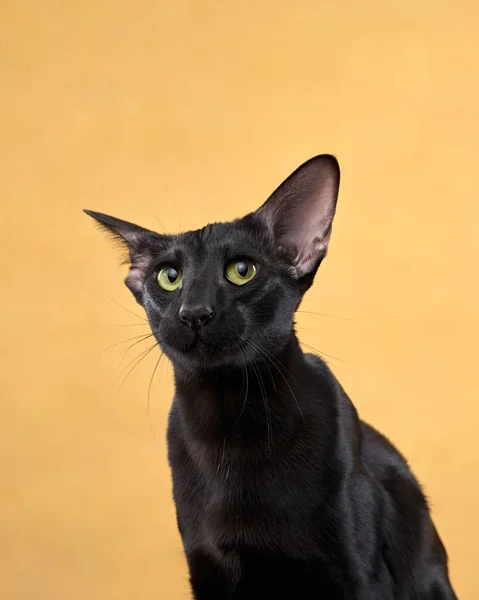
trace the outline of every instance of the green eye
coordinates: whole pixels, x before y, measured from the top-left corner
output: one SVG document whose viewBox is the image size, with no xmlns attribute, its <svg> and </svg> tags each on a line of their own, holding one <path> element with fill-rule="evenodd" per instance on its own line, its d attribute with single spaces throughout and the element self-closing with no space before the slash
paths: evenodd
<svg viewBox="0 0 479 600">
<path fill-rule="evenodd" d="M 252 280 L 256 276 L 257 270 L 256 264 L 250 259 L 241 259 L 239 260 L 235 260 L 226 267 L 226 278 L 232 283 L 236 285 L 241 286 Z"/>
<path fill-rule="evenodd" d="M 166 265 L 159 270 L 157 277 L 157 281 L 160 287 L 165 290 L 170 292 L 176 290 L 180 285 L 182 281 L 182 276 L 181 271 L 170 265 Z"/>
</svg>

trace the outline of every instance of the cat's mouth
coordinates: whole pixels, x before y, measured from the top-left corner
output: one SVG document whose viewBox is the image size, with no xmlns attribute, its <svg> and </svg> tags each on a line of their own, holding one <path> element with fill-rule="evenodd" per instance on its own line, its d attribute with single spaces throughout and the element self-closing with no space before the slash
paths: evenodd
<svg viewBox="0 0 479 600">
<path fill-rule="evenodd" d="M 176 354 L 200 364 L 214 364 L 223 362 L 226 357 L 230 357 L 236 355 L 238 344 L 232 340 L 225 341 L 219 346 L 217 342 L 213 343 L 204 335 L 196 332 L 187 340 L 183 340 L 179 344 L 179 340 L 175 338 L 172 344 L 169 344 L 171 350 Z"/>
<path fill-rule="evenodd" d="M 168 340 L 168 346 L 177 353 L 189 356 L 196 353 L 208 350 L 208 343 L 198 332 L 192 332 L 187 336 L 181 337 L 177 335 L 172 337 L 172 339 Z"/>
<path fill-rule="evenodd" d="M 193 339 L 187 344 L 184 350 L 184 353 L 189 355 L 194 354 L 213 354 L 221 352 L 219 349 L 212 346 L 208 341 L 208 340 L 203 337 L 198 332 Z"/>
</svg>

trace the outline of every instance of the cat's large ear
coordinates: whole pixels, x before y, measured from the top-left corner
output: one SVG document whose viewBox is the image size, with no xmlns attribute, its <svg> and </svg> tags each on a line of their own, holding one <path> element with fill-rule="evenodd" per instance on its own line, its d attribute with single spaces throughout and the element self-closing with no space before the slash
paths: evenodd
<svg viewBox="0 0 479 600">
<path fill-rule="evenodd" d="M 338 163 L 334 156 L 323 154 L 310 159 L 298 168 L 277 188 L 266 202 L 260 207 L 256 213 L 268 227 L 273 235 L 278 253 L 291 264 L 292 270 L 299 280 L 304 277 L 311 280 L 327 252 L 339 189 L 340 171 Z"/>
<path fill-rule="evenodd" d="M 125 283 L 132 292 L 139 303 L 141 303 L 141 299 L 144 281 L 149 263 L 152 257 L 151 247 L 153 238 L 159 239 L 161 236 L 147 229 L 123 220 L 101 213 L 88 210 L 83 210 L 86 214 L 93 218 L 98 222 L 102 229 L 112 236 L 115 241 L 119 242 L 121 247 L 127 250 L 129 259 L 125 262 L 130 262 L 130 269 L 128 275 L 125 280 Z"/>
</svg>

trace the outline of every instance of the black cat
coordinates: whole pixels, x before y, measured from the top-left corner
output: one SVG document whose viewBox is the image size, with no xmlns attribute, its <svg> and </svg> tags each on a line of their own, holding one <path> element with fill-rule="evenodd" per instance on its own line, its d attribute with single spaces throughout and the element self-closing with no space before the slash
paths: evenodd
<svg viewBox="0 0 479 600">
<path fill-rule="evenodd" d="M 446 552 L 430 517 L 427 502 L 405 460 L 387 439 L 361 420 L 347 395 L 320 357 L 302 352 L 294 330 L 294 315 L 327 250 L 339 187 L 339 166 L 334 156 L 320 155 L 300 166 L 257 211 L 230 223 L 218 223 L 178 235 L 162 235 L 101 213 L 85 211 L 128 247 L 131 267 L 125 282 L 144 309 L 159 345 L 174 365 L 176 388 L 167 432 L 178 523 L 188 563 L 193 594 L 197 600 L 305 600 L 309 599 L 380 600 L 452 600 L 456 598 L 449 581 Z"/>
</svg>

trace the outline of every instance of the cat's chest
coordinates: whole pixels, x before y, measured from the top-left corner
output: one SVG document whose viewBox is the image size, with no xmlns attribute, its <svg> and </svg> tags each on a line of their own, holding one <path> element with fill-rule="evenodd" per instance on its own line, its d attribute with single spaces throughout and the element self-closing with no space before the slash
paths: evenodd
<svg viewBox="0 0 479 600">
<path fill-rule="evenodd" d="M 305 549 L 314 554 L 317 543 L 303 506 L 297 504 L 298 497 L 294 489 L 272 465 L 258 463 L 246 464 L 236 460 L 225 451 L 217 462 L 210 456 L 205 465 L 199 454 L 187 460 L 188 468 L 176 474 L 173 467 L 175 497 L 179 518 L 183 525 L 183 539 L 186 549 L 202 547 L 218 558 L 231 556 L 232 549 L 251 551 L 267 548 L 274 552 L 293 554 L 302 553 Z M 188 478 L 183 476 L 188 471 Z"/>
<path fill-rule="evenodd" d="M 309 465 L 294 444 L 283 444 L 278 448 L 255 448 L 252 443 L 239 447 L 227 442 L 223 442 L 213 447 L 199 442 L 178 427 L 175 412 L 170 421 L 169 450 L 173 479 L 174 494 L 180 529 L 186 550 L 205 548 L 215 554 L 227 553 L 233 548 L 253 551 L 267 548 L 273 552 L 301 556 L 305 551 L 310 555 L 315 555 L 318 547 L 319 525 L 317 518 L 317 507 L 321 502 L 323 486 L 317 470 L 304 468 Z"/>
<path fill-rule="evenodd" d="M 265 552 L 299 558 L 305 554 L 313 556 L 320 552 L 311 528 L 303 527 L 293 506 L 282 509 L 275 503 L 269 503 L 264 497 L 259 498 L 251 486 L 253 482 L 245 482 L 234 489 L 234 475 L 230 474 L 231 486 L 221 484 L 205 488 L 204 493 L 199 497 L 195 507 L 186 517 L 186 524 L 183 539 L 187 552 L 201 549 L 213 558 L 224 569 L 228 571 L 238 569 L 243 555 L 255 555 Z"/>
</svg>

